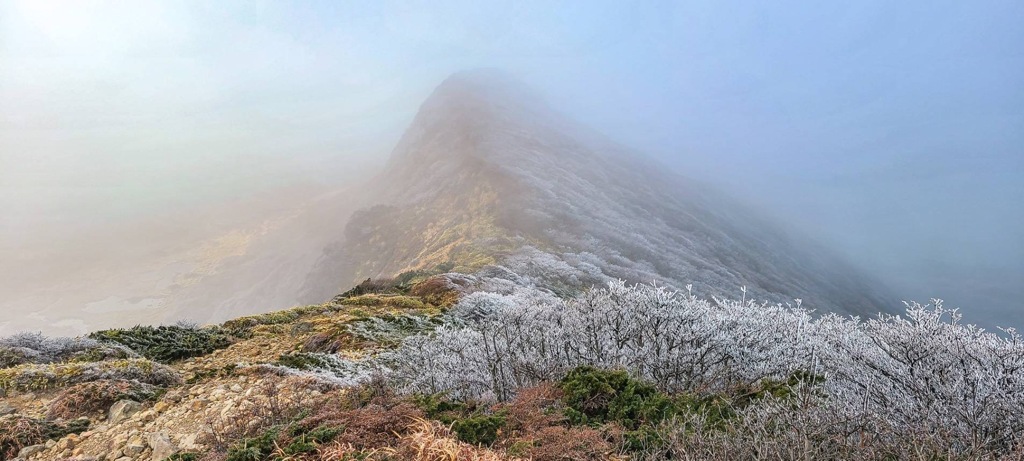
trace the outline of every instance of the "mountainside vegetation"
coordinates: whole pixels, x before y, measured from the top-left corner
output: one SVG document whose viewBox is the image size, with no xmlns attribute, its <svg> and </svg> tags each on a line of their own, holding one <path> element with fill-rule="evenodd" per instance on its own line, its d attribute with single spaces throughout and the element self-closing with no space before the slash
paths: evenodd
<svg viewBox="0 0 1024 461">
<path fill-rule="evenodd" d="M 959 314 L 940 305 L 909 304 L 905 314 L 863 319 L 808 312 L 795 299 L 790 305 L 700 297 L 694 292 L 615 282 L 566 297 L 504 267 L 487 266 L 474 274 L 405 274 L 395 278 L 366 281 L 327 303 L 236 319 L 217 326 L 176 325 L 96 332 L 88 338 L 49 338 L 34 334 L 0 339 L 0 355 L 20 358 L 0 368 L 0 455 L 3 459 L 152 460 L 387 460 L 834 459 L 1017 459 L 1024 454 L 1024 342 L 1013 330 L 996 335 L 959 322 Z"/>
</svg>

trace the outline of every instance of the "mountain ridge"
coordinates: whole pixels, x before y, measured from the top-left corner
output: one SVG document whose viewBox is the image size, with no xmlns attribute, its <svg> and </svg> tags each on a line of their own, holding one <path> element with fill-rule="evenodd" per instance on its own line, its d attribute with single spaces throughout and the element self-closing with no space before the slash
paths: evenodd
<svg viewBox="0 0 1024 461">
<path fill-rule="evenodd" d="M 799 236 L 707 183 L 677 175 L 655 161 L 593 133 L 547 106 L 541 97 L 506 75 L 489 71 L 458 73 L 442 82 L 426 100 L 393 151 L 384 171 L 369 182 L 372 206 L 361 208 L 347 225 L 344 241 L 326 252 L 317 271 L 338 273 L 342 285 L 371 277 L 386 277 L 409 271 L 428 271 L 441 266 L 471 272 L 489 264 L 526 264 L 534 251 L 572 267 L 574 272 L 549 285 L 568 294 L 616 278 L 636 282 L 655 281 L 681 287 L 691 283 L 707 296 L 731 296 L 745 286 L 753 295 L 779 303 L 802 298 L 807 305 L 825 311 L 868 316 L 888 309 L 893 299 L 859 271 L 805 237 Z"/>
</svg>

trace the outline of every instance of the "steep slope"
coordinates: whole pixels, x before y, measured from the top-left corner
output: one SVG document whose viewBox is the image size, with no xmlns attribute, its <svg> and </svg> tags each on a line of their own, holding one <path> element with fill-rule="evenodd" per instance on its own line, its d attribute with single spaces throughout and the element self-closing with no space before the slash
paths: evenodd
<svg viewBox="0 0 1024 461">
<path fill-rule="evenodd" d="M 667 172 L 665 168 L 565 119 L 519 83 L 493 72 L 466 72 L 450 77 L 427 99 L 393 153 L 386 170 L 370 183 L 374 205 L 355 212 L 345 231 L 345 238 L 325 252 L 314 274 L 336 274 L 339 288 L 365 278 L 394 275 L 406 271 L 473 270 L 488 264 L 503 264 L 555 291 L 572 292 L 610 278 L 668 283 L 680 288 L 692 283 L 694 292 L 702 296 L 741 296 L 741 287 L 747 286 L 747 296 L 781 302 L 801 298 L 806 306 L 819 310 L 856 314 L 874 314 L 894 304 L 851 266 L 804 238 L 790 234 L 774 222 L 706 184 Z"/>
</svg>

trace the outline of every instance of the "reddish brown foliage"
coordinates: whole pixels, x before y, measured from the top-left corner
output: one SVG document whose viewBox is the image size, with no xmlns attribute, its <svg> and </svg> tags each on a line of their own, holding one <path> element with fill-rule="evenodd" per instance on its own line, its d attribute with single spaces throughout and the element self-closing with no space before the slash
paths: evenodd
<svg viewBox="0 0 1024 461">
<path fill-rule="evenodd" d="M 120 400 L 127 399 L 139 401 L 143 401 L 153 397 L 157 391 L 156 387 L 126 380 L 99 380 L 74 385 L 61 391 L 49 405 L 47 413 L 47 417 L 51 419 L 71 419 L 93 413 L 106 411 L 112 405 Z"/>
<path fill-rule="evenodd" d="M 434 276 L 415 285 L 410 289 L 409 295 L 421 297 L 424 302 L 441 307 L 447 307 L 453 305 L 459 300 L 461 293 L 449 278 L 442 276 Z"/>
<path fill-rule="evenodd" d="M 509 448 L 516 447 L 516 453 L 537 461 L 556 460 L 590 460 L 607 459 L 609 453 L 613 451 L 613 446 L 600 431 L 591 428 L 577 427 L 569 427 L 565 422 L 561 409 L 562 392 L 551 384 L 543 384 L 538 386 L 521 390 L 515 399 L 499 407 L 507 415 L 505 433 L 497 445 Z"/>
</svg>

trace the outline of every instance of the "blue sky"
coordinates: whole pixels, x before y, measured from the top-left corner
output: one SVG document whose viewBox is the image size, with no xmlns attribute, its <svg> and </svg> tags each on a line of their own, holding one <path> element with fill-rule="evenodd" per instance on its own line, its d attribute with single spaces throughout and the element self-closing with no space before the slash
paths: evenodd
<svg viewBox="0 0 1024 461">
<path fill-rule="evenodd" d="M 711 180 L 777 213 L 808 233 L 830 243 L 911 297 L 939 296 L 997 322 L 1019 313 L 1024 289 L 1024 68 L 1024 5 L 1021 1 L 699 2 L 448 2 L 444 1 L 314 2 L 68 2 L 0 0 L 0 203 L 9 211 L 8 234 L 29 228 L 9 223 L 68 213 L 129 214 L 186 196 L 201 200 L 246 190 L 248 184 L 320 175 L 324 165 L 380 164 L 428 91 L 451 72 L 474 67 L 502 67 L 534 85 L 559 108 L 625 144 L 662 160 L 682 173 Z"/>
</svg>

